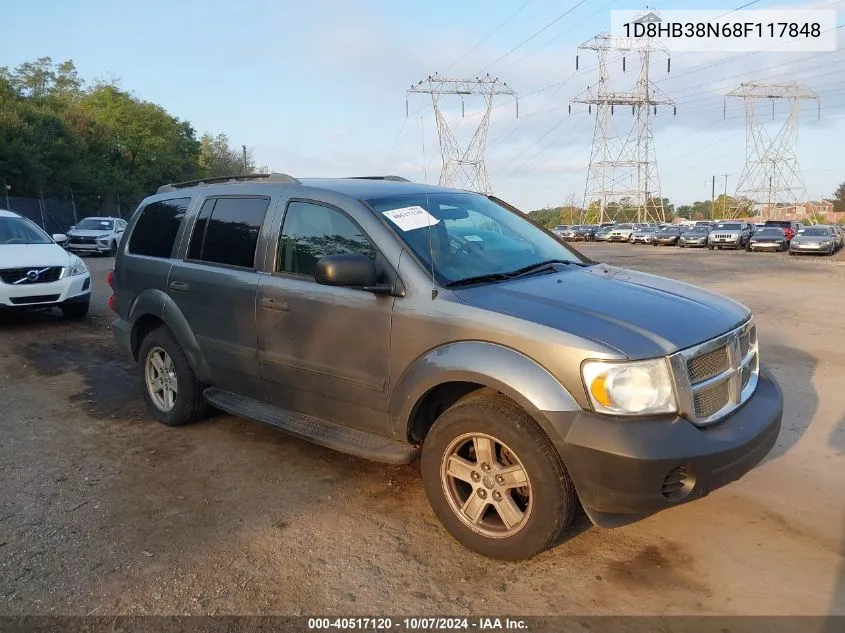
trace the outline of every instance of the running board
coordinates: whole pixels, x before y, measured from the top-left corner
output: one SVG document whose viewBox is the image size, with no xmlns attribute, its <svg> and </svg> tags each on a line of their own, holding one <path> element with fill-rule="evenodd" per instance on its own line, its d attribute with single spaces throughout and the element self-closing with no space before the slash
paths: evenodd
<svg viewBox="0 0 845 633">
<path fill-rule="evenodd" d="M 237 394 L 216 388 L 209 388 L 204 391 L 204 398 L 216 408 L 237 416 L 247 418 L 270 425 L 302 439 L 354 456 L 390 464 L 407 464 L 415 460 L 419 455 L 419 449 L 407 443 L 400 442 L 378 435 L 340 425 Z"/>
</svg>

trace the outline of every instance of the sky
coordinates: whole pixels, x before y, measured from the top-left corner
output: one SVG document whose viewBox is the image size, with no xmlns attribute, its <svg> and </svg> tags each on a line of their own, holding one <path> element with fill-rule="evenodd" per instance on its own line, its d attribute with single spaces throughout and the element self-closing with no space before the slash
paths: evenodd
<svg viewBox="0 0 845 633">
<path fill-rule="evenodd" d="M 485 158 L 494 193 L 525 210 L 582 202 L 596 118 L 572 100 L 598 79 L 594 57 L 582 50 L 576 71 L 576 47 L 609 28 L 611 9 L 737 9 L 750 0 L 656 0 L 650 4 L 609 0 L 348 0 L 275 1 L 161 0 L 3 0 L 0 66 L 13 66 L 47 55 L 57 62 L 72 59 L 84 79 L 104 78 L 192 123 L 198 134 L 226 132 L 233 144 L 252 147 L 258 163 L 298 177 L 397 174 L 416 181 L 438 182 L 442 162 L 433 110 L 425 95 L 407 94 L 408 87 L 435 73 L 458 80 L 487 73 L 506 82 L 519 95 L 519 119 L 511 99 L 495 100 Z M 829 196 L 845 178 L 845 30 L 837 29 L 837 51 L 825 53 L 765 52 L 750 55 L 733 53 L 673 53 L 669 74 L 663 61 L 653 63 L 651 78 L 677 104 L 677 114 L 659 109 L 653 125 L 662 194 L 677 205 L 710 198 L 714 175 L 717 193 L 735 191 L 743 169 L 746 149 L 744 106 L 740 100 L 725 100 L 724 94 L 745 81 L 802 82 L 820 96 L 820 110 L 809 104 L 799 116 L 798 158 L 810 198 Z M 460 97 L 442 97 L 440 104 L 458 142 L 467 142 L 481 119 L 482 100 L 468 96 L 462 117 Z M 838 10 L 837 25 L 845 24 L 845 0 L 756 1 L 748 9 L 821 8 Z M 611 57 L 612 79 L 622 90 L 634 79 L 634 72 L 621 73 L 621 56 Z M 772 134 L 786 119 L 786 106 L 765 113 Z M 631 112 L 613 115 L 620 130 L 631 123 Z"/>
</svg>

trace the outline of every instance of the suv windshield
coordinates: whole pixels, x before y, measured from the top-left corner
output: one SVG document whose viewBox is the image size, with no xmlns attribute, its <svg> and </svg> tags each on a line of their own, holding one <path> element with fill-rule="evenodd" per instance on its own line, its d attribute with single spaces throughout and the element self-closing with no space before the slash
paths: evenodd
<svg viewBox="0 0 845 633">
<path fill-rule="evenodd" d="M 31 222 L 22 218 L 8 217 L 0 217 L 0 245 L 27 244 L 48 244 L 52 242 L 51 238 L 39 228 Z"/>
<path fill-rule="evenodd" d="M 368 204 L 387 221 L 427 269 L 431 269 L 438 283 L 444 285 L 483 276 L 508 275 L 548 262 L 582 264 L 586 262 L 556 239 L 517 214 L 479 194 L 446 193 L 408 195 L 367 200 Z"/>
<path fill-rule="evenodd" d="M 771 227 L 791 228 L 792 224 L 790 221 L 783 221 L 769 220 L 765 222 L 764 226 Z"/>
<path fill-rule="evenodd" d="M 715 228 L 718 230 L 732 230 L 736 231 L 741 230 L 741 225 L 736 223 L 719 223 Z"/>
<path fill-rule="evenodd" d="M 83 230 L 105 230 L 103 231 L 111 230 L 113 226 L 113 220 L 94 218 L 85 218 L 76 225 L 76 229 Z"/>
</svg>

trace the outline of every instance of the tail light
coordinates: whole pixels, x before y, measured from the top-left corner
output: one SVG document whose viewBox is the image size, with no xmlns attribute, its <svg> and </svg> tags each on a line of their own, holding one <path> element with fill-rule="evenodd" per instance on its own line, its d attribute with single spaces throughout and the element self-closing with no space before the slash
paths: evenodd
<svg viewBox="0 0 845 633">
<path fill-rule="evenodd" d="M 107 304 L 109 309 L 117 314 L 116 298 L 113 292 L 108 300 Z M 113 288 L 114 274 L 113 270 L 111 270 L 107 273 L 106 280 L 109 286 L 109 287 Z"/>
</svg>

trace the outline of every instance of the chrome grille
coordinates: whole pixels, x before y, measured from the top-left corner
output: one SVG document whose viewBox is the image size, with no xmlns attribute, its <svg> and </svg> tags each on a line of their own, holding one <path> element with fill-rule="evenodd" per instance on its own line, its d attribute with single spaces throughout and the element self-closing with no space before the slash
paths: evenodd
<svg viewBox="0 0 845 633">
<path fill-rule="evenodd" d="M 697 418 L 706 418 L 715 414 L 723 408 L 729 401 L 729 385 L 727 380 L 716 385 L 709 387 L 695 394 L 694 399 L 695 414 Z"/>
<path fill-rule="evenodd" d="M 26 268 L 13 268 L 0 270 L 0 281 L 7 284 L 20 285 L 25 285 L 41 283 L 49 283 L 54 282 L 60 279 L 63 271 L 63 267 L 54 267 L 35 266 Z"/>
<path fill-rule="evenodd" d="M 712 236 L 716 239 L 736 239 L 738 236 L 735 234 L 719 234 L 717 233 Z"/>
<path fill-rule="evenodd" d="M 694 357 L 687 361 L 687 370 L 692 383 L 697 383 L 715 376 L 729 369 L 730 365 L 728 355 L 727 347 L 723 346 L 710 352 Z"/>
<path fill-rule="evenodd" d="M 699 426 L 704 426 L 718 421 L 748 399 L 756 389 L 759 373 L 756 329 L 753 321 L 749 320 L 738 328 L 714 339 L 679 352 L 670 357 L 679 403 L 679 412 Z"/>
</svg>

